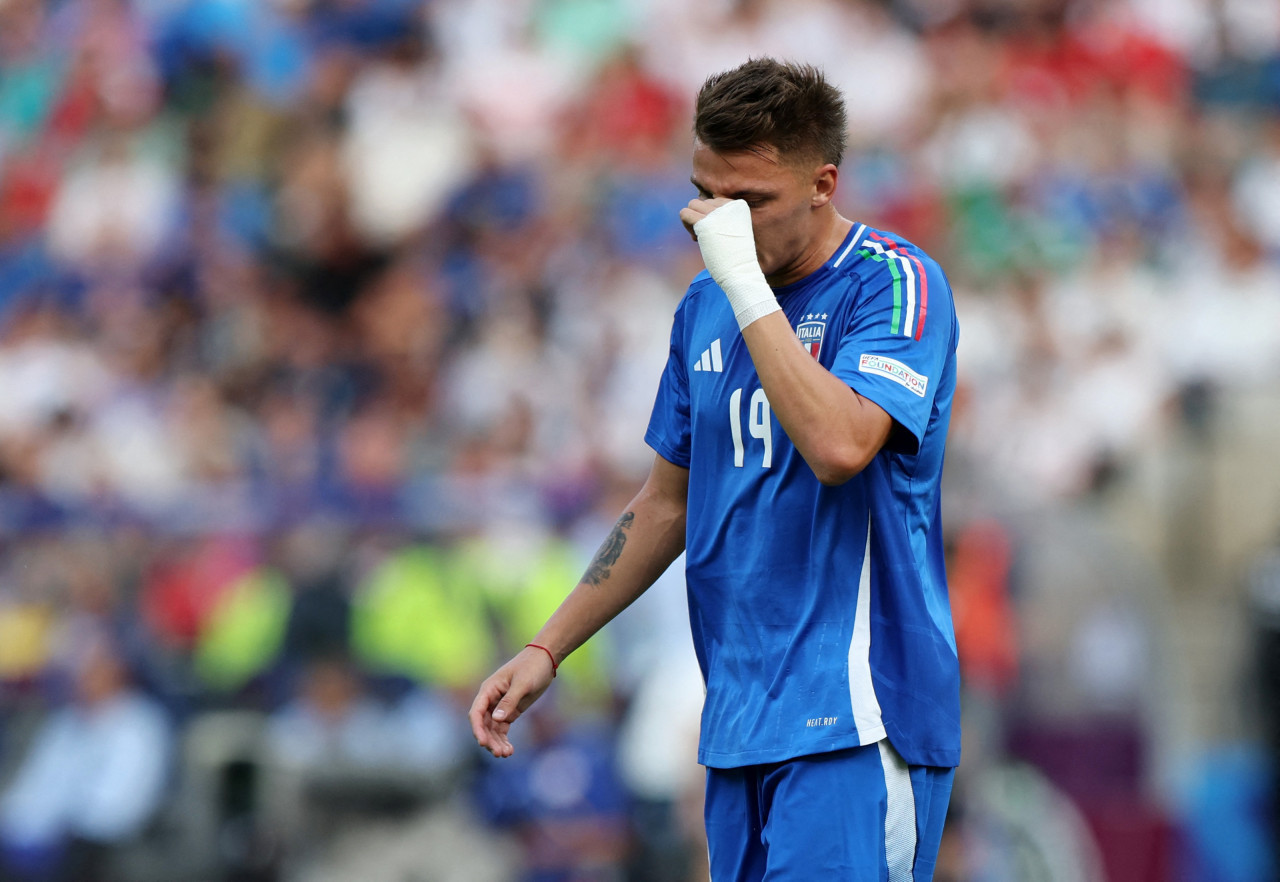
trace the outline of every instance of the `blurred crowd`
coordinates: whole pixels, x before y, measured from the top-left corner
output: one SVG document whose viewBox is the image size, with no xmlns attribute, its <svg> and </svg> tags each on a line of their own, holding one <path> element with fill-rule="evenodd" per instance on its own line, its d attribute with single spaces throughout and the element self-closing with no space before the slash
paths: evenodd
<svg viewBox="0 0 1280 882">
<path fill-rule="evenodd" d="M 1012 600 L 1021 538 L 998 514 L 1076 510 L 1179 430 L 1208 431 L 1219 392 L 1280 388 L 1280 4 L 1250 0 L 118 0 L 0 0 L 0 784 L 0 859 L 13 879 L 150 878 L 120 868 L 119 844 L 181 839 L 192 817 L 211 810 L 209 857 L 182 878 L 326 878 L 324 851 L 346 815 L 403 818 L 406 806 L 453 805 L 415 860 L 424 879 L 632 880 L 697 878 L 697 673 L 691 673 L 678 572 L 567 664 L 556 696 L 528 727 L 525 759 L 496 766 L 475 755 L 461 718 L 475 684 L 552 610 L 649 467 L 643 436 L 677 300 L 702 263 L 676 215 L 688 198 L 691 99 L 706 75 L 762 53 L 817 63 L 847 96 L 851 133 L 837 200 L 842 213 L 914 239 L 948 270 L 961 319 L 960 377 L 950 451 L 953 596 L 978 733 L 999 730 L 1011 702 L 1034 717 L 1060 674 L 1121 727 L 1107 773 L 1139 790 L 1142 698 L 1156 640 L 1139 602 L 1100 597 L 1064 652 L 1067 668 L 1045 665 L 1035 619 L 1056 607 Z M 1043 780 L 990 779 L 968 803 L 988 808 L 943 850 L 952 881 L 1115 877 L 1113 800 L 1085 820 Z M 1032 758 L 1098 750 L 1034 726 L 1010 736 Z M 1077 874 L 1026 876 L 1029 852 L 1055 854 Z M 1028 803 L 1050 818 L 1036 836 L 1016 828 Z M 1258 862 L 1232 876 L 1203 854 L 1208 878 L 1252 880 Z M 1170 879 L 1154 857 L 1123 879 Z M 1142 846 L 1164 855 L 1160 820 Z M 368 867 L 331 878 L 384 879 Z M 1078 558 L 1061 568 L 1089 584 Z"/>
</svg>

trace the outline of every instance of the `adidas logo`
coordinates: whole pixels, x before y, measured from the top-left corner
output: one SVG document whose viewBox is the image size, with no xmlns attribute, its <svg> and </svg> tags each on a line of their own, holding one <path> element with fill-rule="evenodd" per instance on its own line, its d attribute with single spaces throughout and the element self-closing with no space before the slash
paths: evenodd
<svg viewBox="0 0 1280 882">
<path fill-rule="evenodd" d="M 693 366 L 693 371 L 723 372 L 723 367 L 721 349 L 721 340 L 718 338 L 713 341 L 708 349 L 703 351 L 699 360 Z"/>
</svg>

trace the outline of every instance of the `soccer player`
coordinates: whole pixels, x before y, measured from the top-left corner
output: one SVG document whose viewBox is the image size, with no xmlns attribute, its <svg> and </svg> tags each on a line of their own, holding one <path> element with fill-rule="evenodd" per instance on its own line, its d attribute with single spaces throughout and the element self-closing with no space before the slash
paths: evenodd
<svg viewBox="0 0 1280 882">
<path fill-rule="evenodd" d="M 939 499 L 943 452 L 954 388 L 957 327 L 949 284 L 935 261 L 902 238 L 844 219 L 833 206 L 847 123 L 841 95 L 812 67 L 758 58 L 707 80 L 696 99 L 692 182 L 698 193 L 680 216 L 698 243 L 708 271 L 695 277 L 675 314 L 669 357 L 645 439 L 657 454 L 650 475 L 568 597 L 526 648 L 483 683 L 469 714 L 476 739 L 496 756 L 510 756 L 509 726 L 549 687 L 558 663 L 641 593 L 685 549 L 691 628 L 706 687 L 698 757 L 707 768 L 705 817 L 713 882 L 761 880 L 929 880 L 932 876 L 959 751 L 959 674 L 944 571 Z"/>
</svg>

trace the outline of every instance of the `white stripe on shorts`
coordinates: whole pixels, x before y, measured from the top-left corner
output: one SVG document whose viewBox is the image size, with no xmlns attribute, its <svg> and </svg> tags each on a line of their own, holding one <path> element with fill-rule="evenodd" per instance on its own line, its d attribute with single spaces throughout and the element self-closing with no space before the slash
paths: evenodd
<svg viewBox="0 0 1280 882">
<path fill-rule="evenodd" d="M 889 882 L 912 882 L 914 860 L 917 842 L 915 801 L 908 766 L 886 738 L 877 742 L 884 771 L 887 795 L 885 826 L 885 844 Z"/>
</svg>

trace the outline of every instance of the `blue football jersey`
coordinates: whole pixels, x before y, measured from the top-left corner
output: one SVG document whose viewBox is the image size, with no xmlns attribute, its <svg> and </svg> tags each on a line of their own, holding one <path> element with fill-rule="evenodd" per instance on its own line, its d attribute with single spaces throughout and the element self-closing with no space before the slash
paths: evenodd
<svg viewBox="0 0 1280 882">
<path fill-rule="evenodd" d="M 939 497 L 944 448 L 955 382 L 958 329 L 949 285 L 939 266 L 918 248 L 894 236 L 857 224 L 820 270 L 774 293 L 805 348 L 827 369 L 896 420 L 890 442 L 862 472 L 840 487 L 822 486 L 777 422 L 725 296 L 706 271 L 695 278 L 676 311 L 668 358 L 645 439 L 666 460 L 689 469 L 686 572 L 692 633 L 706 688 L 698 761 L 712 767 L 744 766 L 873 743 L 887 736 L 909 764 L 957 766 L 960 752 L 959 671 L 945 579 Z"/>
</svg>

